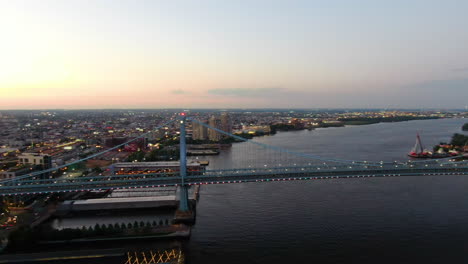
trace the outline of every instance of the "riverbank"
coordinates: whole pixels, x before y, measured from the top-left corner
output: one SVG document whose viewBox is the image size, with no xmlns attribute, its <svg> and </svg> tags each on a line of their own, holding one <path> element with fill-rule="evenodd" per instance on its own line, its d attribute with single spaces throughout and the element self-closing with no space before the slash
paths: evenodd
<svg viewBox="0 0 468 264">
<path fill-rule="evenodd" d="M 286 124 L 283 123 L 270 125 L 270 132 L 261 131 L 249 133 L 237 133 L 236 135 L 243 138 L 247 139 L 251 139 L 255 137 L 259 137 L 271 135 L 274 135 L 278 132 L 298 131 L 307 130 L 312 130 L 320 128 L 332 128 L 350 126 L 359 126 L 376 124 L 381 123 L 391 123 L 411 121 L 422 120 L 428 120 L 443 119 L 439 117 L 422 117 L 404 116 L 402 117 L 371 118 L 341 118 L 336 120 L 328 121 L 323 121 L 304 123 L 298 121 Z M 229 138 L 221 141 L 223 143 L 232 143 L 243 142 L 239 140 Z"/>
<path fill-rule="evenodd" d="M 59 263 L 71 261 L 82 261 L 82 263 L 101 263 L 101 261 L 107 261 L 111 263 L 132 263 L 137 258 L 141 259 L 144 263 L 155 263 L 158 261 L 164 261 L 164 263 L 171 263 L 175 260 L 181 260 L 177 263 L 184 263 L 184 253 L 181 249 L 179 242 L 175 247 L 169 248 L 164 247 L 160 248 L 151 248 L 136 251 L 132 248 L 127 248 L 121 247 L 117 248 L 95 249 L 89 249 L 58 251 L 48 251 L 29 253 L 2 255 L 0 255 L 0 263 L 27 263 L 25 262 L 40 263 L 44 262 L 47 263 Z M 148 258 L 146 262 L 142 259 L 145 259 Z"/>
<path fill-rule="evenodd" d="M 467 158 L 468 154 L 468 135 L 456 133 L 454 133 L 449 143 L 441 142 L 433 147 L 434 153 L 429 154 L 432 156 L 436 155 L 436 157 L 462 156 L 462 158 Z M 468 123 L 465 123 L 462 127 L 462 131 L 468 131 Z"/>
<path fill-rule="evenodd" d="M 14 263 L 37 262 L 61 261 L 72 260 L 83 260 L 103 258 L 112 257 L 122 257 L 125 255 L 125 251 L 122 249 L 101 249 L 99 250 L 88 250 L 64 251 L 42 252 L 31 253 L 11 254 L 0 255 L 0 263 Z"/>
<path fill-rule="evenodd" d="M 132 235 L 98 238 L 85 238 L 65 240 L 41 241 L 38 242 L 38 244 L 45 245 L 68 244 L 71 243 L 85 243 L 105 241 L 110 241 L 133 240 L 146 240 L 151 239 L 174 238 L 186 238 L 190 237 L 191 232 L 191 228 L 188 226 L 182 224 L 178 227 L 173 228 L 169 228 L 166 230 L 160 230 L 153 233 L 137 235 L 131 236 Z"/>
<path fill-rule="evenodd" d="M 172 224 L 165 226 L 163 222 L 161 225 L 141 222 L 136 224 L 126 226 L 122 225 L 110 225 L 108 226 L 96 224 L 95 228 L 88 228 L 72 229 L 70 228 L 59 230 L 46 226 L 38 227 L 34 228 L 24 227 L 19 228 L 10 234 L 9 240 L 4 252 L 11 253 L 22 252 L 33 249 L 42 245 L 53 245 L 57 248 L 57 245 L 80 244 L 86 244 L 100 242 L 130 240 L 144 240 L 176 238 L 186 238 L 190 237 L 191 231 L 191 227 L 183 224 Z"/>
</svg>

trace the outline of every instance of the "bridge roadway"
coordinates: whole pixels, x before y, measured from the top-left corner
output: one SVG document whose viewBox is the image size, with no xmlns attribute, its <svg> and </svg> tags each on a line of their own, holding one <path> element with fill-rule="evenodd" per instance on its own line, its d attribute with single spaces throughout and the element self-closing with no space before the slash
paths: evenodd
<svg viewBox="0 0 468 264">
<path fill-rule="evenodd" d="M 220 184 L 250 182 L 329 179 L 348 178 L 388 177 L 409 176 L 461 175 L 468 175 L 468 163 L 455 163 L 424 165 L 392 165 L 372 166 L 366 165 L 331 167 L 303 166 L 286 167 L 230 169 L 220 170 L 206 170 L 205 172 L 189 173 L 185 179 L 186 185 Z M 0 187 L 0 195 L 18 195 L 48 193 L 90 191 L 95 190 L 146 188 L 180 185 L 181 179 L 178 173 L 156 173 L 152 174 L 118 175 L 49 179 L 27 179 L 3 183 Z"/>
</svg>

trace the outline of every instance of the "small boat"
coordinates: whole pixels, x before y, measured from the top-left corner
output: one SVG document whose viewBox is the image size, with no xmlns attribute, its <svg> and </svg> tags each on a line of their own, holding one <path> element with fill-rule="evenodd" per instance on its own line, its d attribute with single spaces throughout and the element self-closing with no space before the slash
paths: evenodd
<svg viewBox="0 0 468 264">
<path fill-rule="evenodd" d="M 209 161 L 207 160 L 203 160 L 201 161 L 196 161 L 202 166 L 208 166 L 209 165 Z"/>
<path fill-rule="evenodd" d="M 432 158 L 432 153 L 424 149 L 420 138 L 419 133 L 417 133 L 416 140 L 416 142 L 413 148 L 408 154 L 409 157 L 416 158 Z"/>
</svg>

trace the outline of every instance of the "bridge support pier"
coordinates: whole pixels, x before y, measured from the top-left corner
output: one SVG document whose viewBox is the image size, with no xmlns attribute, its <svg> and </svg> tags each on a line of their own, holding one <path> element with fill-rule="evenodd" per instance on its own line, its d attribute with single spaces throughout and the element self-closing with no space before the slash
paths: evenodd
<svg viewBox="0 0 468 264">
<path fill-rule="evenodd" d="M 194 210 L 193 210 L 188 198 L 188 187 L 185 182 L 185 178 L 187 174 L 187 166 L 186 143 L 186 133 L 185 128 L 186 118 L 185 113 L 181 113 L 180 116 L 180 166 L 179 170 L 181 178 L 181 183 L 179 189 L 179 206 L 176 212 L 174 220 L 175 223 L 193 223 L 195 218 Z"/>
<path fill-rule="evenodd" d="M 189 202 L 188 195 L 188 186 L 180 186 L 179 189 L 179 206 L 175 214 L 174 221 L 173 220 L 174 223 L 193 224 L 195 221 L 195 211 L 194 204 Z"/>
</svg>

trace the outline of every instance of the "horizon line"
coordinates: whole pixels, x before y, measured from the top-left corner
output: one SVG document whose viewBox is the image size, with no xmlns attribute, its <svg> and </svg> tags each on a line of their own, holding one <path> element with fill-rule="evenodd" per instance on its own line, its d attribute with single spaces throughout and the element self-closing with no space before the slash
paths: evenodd
<svg viewBox="0 0 468 264">
<path fill-rule="evenodd" d="M 235 108 L 194 108 L 177 108 L 172 108 L 35 108 L 27 109 L 29 108 L 17 109 L 0 109 L 0 111 L 81 111 L 104 110 L 178 110 L 182 111 L 199 110 L 217 110 L 221 111 L 226 110 L 416 110 L 420 111 L 427 110 L 464 111 L 468 111 L 468 109 L 458 108 L 431 108 L 427 107 L 415 108 L 409 108 L 401 107 L 403 108 L 393 107 L 331 107 L 305 108 L 284 108 L 280 107 L 272 108 L 265 107 L 261 108 L 241 108 L 243 107 Z"/>
</svg>

